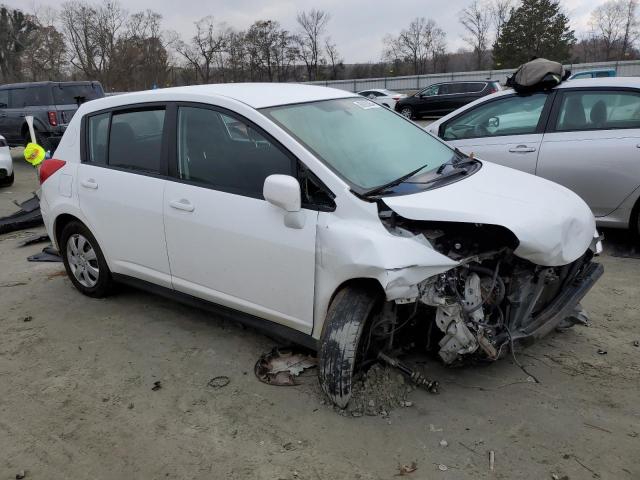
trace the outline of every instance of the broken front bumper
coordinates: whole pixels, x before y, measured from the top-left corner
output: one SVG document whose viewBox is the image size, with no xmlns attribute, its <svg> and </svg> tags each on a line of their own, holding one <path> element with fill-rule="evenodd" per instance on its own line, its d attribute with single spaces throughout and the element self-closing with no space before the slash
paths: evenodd
<svg viewBox="0 0 640 480">
<path fill-rule="evenodd" d="M 590 262 L 585 265 L 583 270 L 560 292 L 556 298 L 552 301 L 529 322 L 523 327 L 511 332 L 512 339 L 515 344 L 524 345 L 528 345 L 543 337 L 557 327 L 560 322 L 561 322 L 571 314 L 578 304 L 604 272 L 604 268 L 600 263 Z"/>
</svg>

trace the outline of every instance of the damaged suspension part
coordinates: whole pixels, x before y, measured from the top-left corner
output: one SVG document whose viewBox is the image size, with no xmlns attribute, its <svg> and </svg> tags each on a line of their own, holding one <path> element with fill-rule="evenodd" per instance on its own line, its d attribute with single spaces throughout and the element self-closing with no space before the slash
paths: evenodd
<svg viewBox="0 0 640 480">
<path fill-rule="evenodd" d="M 382 352 L 378 352 L 378 358 L 390 366 L 398 369 L 410 379 L 415 385 L 422 387 L 431 393 L 438 393 L 439 383 L 438 381 L 428 379 L 420 373 L 412 369 L 397 359 L 398 358 L 391 357 Z"/>
</svg>

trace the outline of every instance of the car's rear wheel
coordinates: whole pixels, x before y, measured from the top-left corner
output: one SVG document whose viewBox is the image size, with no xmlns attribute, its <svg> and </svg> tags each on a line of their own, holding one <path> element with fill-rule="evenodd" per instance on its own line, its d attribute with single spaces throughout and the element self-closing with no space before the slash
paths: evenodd
<svg viewBox="0 0 640 480">
<path fill-rule="evenodd" d="M 12 171 L 11 175 L 5 177 L 1 179 L 0 180 L 0 186 L 5 187 L 11 186 L 14 182 L 14 174 Z"/>
<path fill-rule="evenodd" d="M 357 366 L 362 357 L 361 339 L 371 319 L 376 313 L 381 302 L 380 294 L 366 285 L 346 286 L 336 294 L 329 308 L 321 340 L 319 356 L 319 378 L 322 389 L 332 402 L 341 408 L 346 407 L 351 396 L 353 376 Z"/>
<path fill-rule="evenodd" d="M 73 220 L 63 228 L 59 243 L 63 260 L 67 274 L 74 285 L 80 292 L 88 296 L 98 298 L 106 296 L 112 288 L 112 277 L 103 254 L 95 238 L 86 226 L 79 222 Z"/>
<path fill-rule="evenodd" d="M 400 111 L 401 115 L 409 119 L 414 119 L 415 117 L 414 112 L 412 108 L 408 106 L 403 106 Z"/>
</svg>

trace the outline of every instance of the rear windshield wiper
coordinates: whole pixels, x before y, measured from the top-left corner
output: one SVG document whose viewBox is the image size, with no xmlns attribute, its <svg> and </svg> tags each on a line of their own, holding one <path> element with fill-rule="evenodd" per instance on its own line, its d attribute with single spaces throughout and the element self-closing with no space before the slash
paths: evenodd
<svg viewBox="0 0 640 480">
<path fill-rule="evenodd" d="M 425 164 L 420 167 L 386 184 L 376 187 L 365 192 L 361 195 L 368 197 L 404 182 L 407 179 L 413 176 L 420 171 L 429 166 L 429 164 Z"/>
</svg>

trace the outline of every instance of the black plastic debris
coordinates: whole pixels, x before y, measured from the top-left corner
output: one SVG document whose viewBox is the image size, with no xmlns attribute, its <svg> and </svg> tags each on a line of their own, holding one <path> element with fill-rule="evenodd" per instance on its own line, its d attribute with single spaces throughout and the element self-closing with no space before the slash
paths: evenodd
<svg viewBox="0 0 640 480">
<path fill-rule="evenodd" d="M 606 350 L 602 349 L 598 349 L 597 352 L 600 355 L 606 355 L 608 352 Z"/>
<path fill-rule="evenodd" d="M 22 247 L 38 243 L 47 242 L 51 242 L 50 238 L 49 238 L 48 234 L 44 233 L 46 234 L 36 234 L 29 237 L 28 237 L 19 243 L 19 246 Z"/>
<path fill-rule="evenodd" d="M 44 224 L 40 210 L 39 200 L 35 192 L 32 197 L 22 203 L 14 202 L 20 209 L 12 214 L 5 217 L 0 218 L 0 234 L 2 234 L 34 227 Z"/>
<path fill-rule="evenodd" d="M 257 378 L 264 383 L 280 386 L 290 386 L 298 384 L 295 379 L 305 370 L 317 366 L 317 358 L 302 352 L 297 352 L 290 348 L 282 349 L 275 348 L 268 353 L 262 355 L 255 365 L 254 372 Z"/>
<path fill-rule="evenodd" d="M 155 381 L 152 388 L 150 389 L 153 391 L 157 391 L 161 389 L 162 387 L 161 381 Z"/>
<path fill-rule="evenodd" d="M 41 253 L 29 256 L 27 260 L 31 262 L 62 262 L 62 258 L 57 250 L 51 245 L 44 247 Z"/>
</svg>

